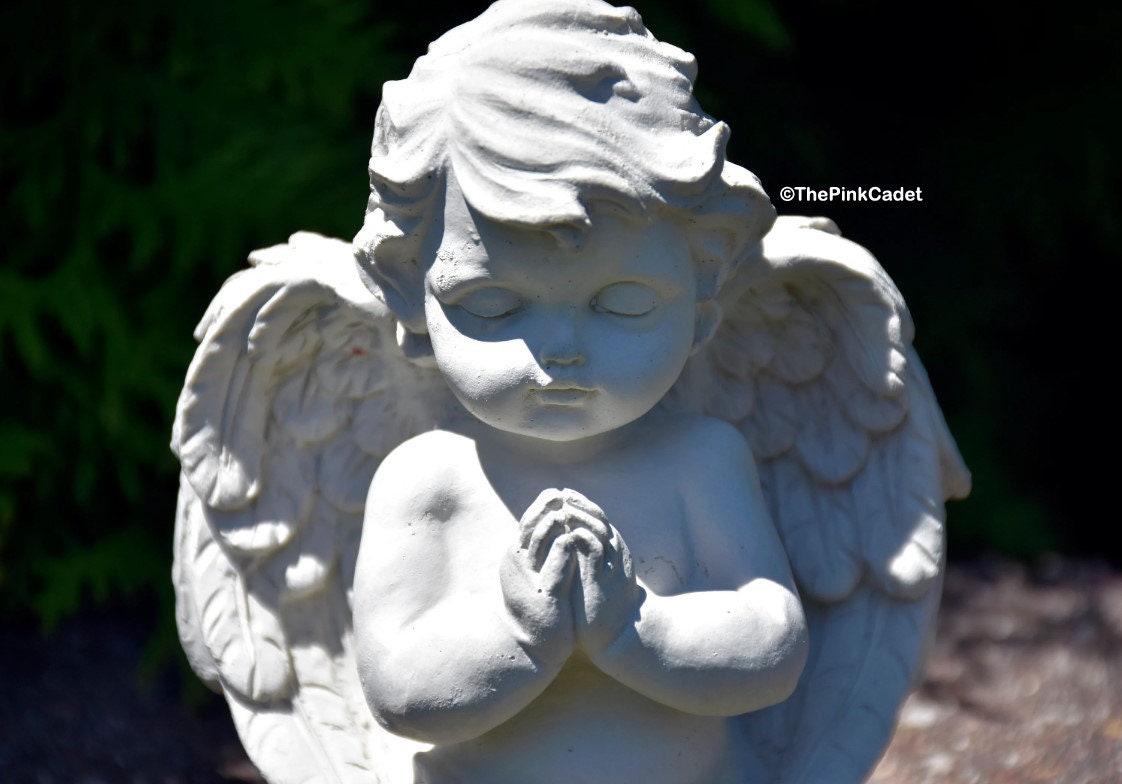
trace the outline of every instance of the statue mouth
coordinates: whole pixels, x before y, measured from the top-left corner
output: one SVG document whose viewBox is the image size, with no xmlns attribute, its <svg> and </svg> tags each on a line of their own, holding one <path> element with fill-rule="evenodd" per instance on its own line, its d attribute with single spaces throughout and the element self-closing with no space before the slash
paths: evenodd
<svg viewBox="0 0 1122 784">
<path fill-rule="evenodd" d="M 561 406 L 578 405 L 586 401 L 596 393 L 595 389 L 568 382 L 558 382 L 542 387 L 531 389 L 531 394 L 538 398 L 544 404 Z"/>
</svg>

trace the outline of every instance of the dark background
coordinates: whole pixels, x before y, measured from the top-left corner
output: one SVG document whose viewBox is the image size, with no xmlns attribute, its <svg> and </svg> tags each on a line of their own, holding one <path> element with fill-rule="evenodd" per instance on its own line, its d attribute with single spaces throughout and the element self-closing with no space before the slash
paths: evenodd
<svg viewBox="0 0 1122 784">
<path fill-rule="evenodd" d="M 429 40 L 485 8 L 486 3 L 244 2 L 14 3 L 0 11 L 0 194 L 0 519 L 0 620 L 12 628 L 52 628 L 79 613 L 125 612 L 152 631 L 144 666 L 157 669 L 177 657 L 168 580 L 177 467 L 167 447 L 175 400 L 194 346 L 191 331 L 223 279 L 243 266 L 248 251 L 283 241 L 300 228 L 349 239 L 360 227 L 366 198 L 369 139 L 382 82 L 404 77 Z M 1117 55 L 1122 12 L 1078 1 L 1038 8 L 818 0 L 783 8 L 766 0 L 636 3 L 654 34 L 698 55 L 697 95 L 708 112 L 732 125 L 729 156 L 758 174 L 782 213 L 824 213 L 877 255 L 904 293 L 917 323 L 917 345 L 975 481 L 975 493 L 950 511 L 951 558 L 986 549 L 1029 560 L 1051 551 L 1122 559 L 1110 501 L 1116 481 L 1109 372 L 1117 359 L 1112 272 L 1119 258 L 1122 61 Z M 786 185 L 921 187 L 924 201 L 904 204 L 780 203 L 779 189 Z"/>
</svg>

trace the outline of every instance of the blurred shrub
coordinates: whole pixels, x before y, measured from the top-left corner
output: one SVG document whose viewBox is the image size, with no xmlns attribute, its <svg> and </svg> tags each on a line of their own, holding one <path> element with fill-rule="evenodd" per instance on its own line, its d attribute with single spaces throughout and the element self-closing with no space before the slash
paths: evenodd
<svg viewBox="0 0 1122 784">
<path fill-rule="evenodd" d="M 4 244 L 0 291 L 0 607 L 53 622 L 89 599 L 166 592 L 176 467 L 166 445 L 175 399 L 193 348 L 190 333 L 212 294 L 253 248 L 280 242 L 298 228 L 349 238 L 359 226 L 366 196 L 365 161 L 380 84 L 403 75 L 429 39 L 482 9 L 484 2 L 406 7 L 351 0 L 243 1 L 236 3 L 12 4 L 1 11 L 3 85 L 0 97 L 0 178 L 7 201 L 0 222 Z M 934 17 L 882 1 L 851 6 L 825 0 L 779 13 L 768 0 L 710 0 L 690 7 L 654 0 L 636 3 L 656 34 L 699 54 L 701 103 L 734 128 L 730 154 L 757 172 L 772 193 L 781 185 L 920 185 L 929 197 L 921 207 L 821 205 L 852 237 L 871 246 L 900 284 L 919 322 L 919 346 L 978 481 L 975 499 L 954 511 L 952 532 L 960 544 L 1026 554 L 1082 539 L 1048 520 L 1081 502 L 1059 482 L 1064 470 L 1038 458 L 1076 450 L 1064 418 L 1084 401 L 1080 387 L 1057 380 L 1055 368 L 1076 364 L 1058 320 L 1085 318 L 1089 296 L 1079 279 L 1060 273 L 1065 259 L 1083 271 L 1118 247 L 1119 128 L 1100 108 L 1116 99 L 1120 80 L 1106 32 L 1119 27 L 1103 12 L 1065 37 L 1045 19 L 1017 16 L 1018 37 L 1006 36 L 1007 17 L 975 11 Z M 1054 50 L 1096 59 L 1090 71 L 1079 58 L 1032 59 L 1031 42 L 1047 38 Z M 812 210 L 809 205 L 779 205 L 784 212 Z"/>
<path fill-rule="evenodd" d="M 85 591 L 94 601 L 166 581 L 175 463 L 166 445 L 174 403 L 193 348 L 190 332 L 221 280 L 242 265 L 249 249 L 282 241 L 299 227 L 348 236 L 360 222 L 366 190 L 364 166 L 380 83 L 400 71 L 404 63 L 387 44 L 395 28 L 362 2 L 269 3 L 252 0 L 236 3 L 16 4 L 1 12 L 0 28 L 19 37 L 4 48 L 0 173 L 8 199 L 0 223 L 6 246 L 0 278 L 0 354 L 5 378 L 0 418 L 0 595 L 8 608 L 25 601 L 48 623 L 74 609 Z"/>
</svg>

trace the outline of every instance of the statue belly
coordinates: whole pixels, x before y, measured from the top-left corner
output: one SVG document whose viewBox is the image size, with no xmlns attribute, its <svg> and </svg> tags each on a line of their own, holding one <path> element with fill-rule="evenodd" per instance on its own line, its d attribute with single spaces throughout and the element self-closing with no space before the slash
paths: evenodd
<svg viewBox="0 0 1122 784">
<path fill-rule="evenodd" d="M 650 700 L 612 680 L 586 661 L 572 660 L 548 689 L 520 714 L 474 741 L 434 748 L 415 757 L 416 781 L 428 784 L 476 783 L 508 784 L 602 784 L 641 781 L 645 784 L 717 784 L 740 781 L 729 742 L 730 719 L 686 714 Z"/>
</svg>

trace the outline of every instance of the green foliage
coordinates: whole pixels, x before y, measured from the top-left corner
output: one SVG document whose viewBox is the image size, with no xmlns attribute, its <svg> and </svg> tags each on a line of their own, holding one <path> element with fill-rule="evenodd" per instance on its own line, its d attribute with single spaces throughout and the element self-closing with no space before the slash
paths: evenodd
<svg viewBox="0 0 1122 784">
<path fill-rule="evenodd" d="M 115 595 L 129 596 L 167 579 L 167 555 L 165 537 L 153 537 L 137 524 L 133 523 L 124 528 L 109 532 L 88 547 L 72 550 L 51 558 L 41 565 L 44 585 L 33 599 L 33 610 L 47 628 L 53 628 L 62 618 L 71 613 L 88 599 L 95 604 L 103 604 Z"/>
<path fill-rule="evenodd" d="M 791 46 L 790 36 L 779 15 L 767 0 L 705 0 L 705 4 L 716 19 L 770 49 L 779 51 L 787 49 Z"/>
<path fill-rule="evenodd" d="M 360 221 L 367 188 L 363 169 L 378 90 L 406 62 L 387 46 L 394 27 L 375 18 L 364 2 L 310 2 L 278 5 L 266 2 L 96 5 L 76 3 L 53 6 L 14 4 L 2 12 L 0 28 L 21 36 L 4 48 L 0 172 L 9 195 L 0 223 L 6 246 L 0 278 L 0 359 L 6 380 L 0 425 L 0 590 L 9 609 L 29 606 L 48 623 L 77 607 L 86 592 L 95 601 L 144 589 L 151 579 L 166 579 L 170 487 L 177 468 L 165 444 L 178 387 L 193 349 L 190 331 L 222 279 L 243 265 L 248 250 L 281 241 L 301 227 L 346 236 Z"/>
</svg>

